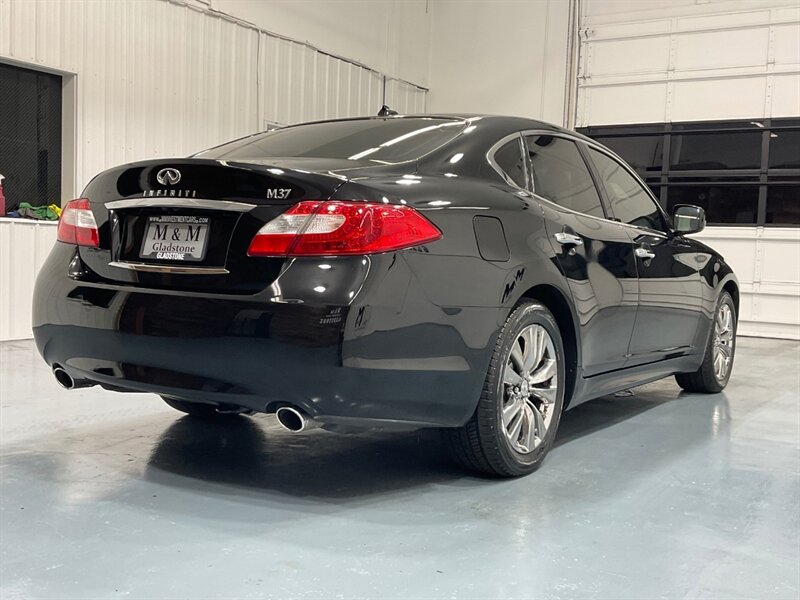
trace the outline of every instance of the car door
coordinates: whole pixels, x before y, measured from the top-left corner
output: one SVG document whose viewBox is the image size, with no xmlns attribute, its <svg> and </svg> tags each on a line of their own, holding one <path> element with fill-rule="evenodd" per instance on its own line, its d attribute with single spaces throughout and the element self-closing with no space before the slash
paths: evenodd
<svg viewBox="0 0 800 600">
<path fill-rule="evenodd" d="M 523 135 L 529 165 L 531 190 L 541 201 L 548 236 L 561 270 L 567 279 L 579 320 L 583 375 L 587 377 L 620 368 L 624 365 L 635 322 L 638 291 L 637 286 L 636 261 L 633 256 L 633 244 L 626 228 L 608 219 L 601 198 L 586 162 L 572 138 L 531 132 Z"/>
<path fill-rule="evenodd" d="M 618 219 L 628 230 L 634 243 L 639 281 L 639 294 L 636 321 L 628 352 L 630 358 L 625 366 L 632 366 L 692 352 L 701 316 L 701 271 L 710 256 L 701 252 L 682 236 L 671 232 L 667 218 L 650 192 L 621 161 L 597 148 L 586 146 L 586 152 L 596 172 L 613 218 Z"/>
</svg>

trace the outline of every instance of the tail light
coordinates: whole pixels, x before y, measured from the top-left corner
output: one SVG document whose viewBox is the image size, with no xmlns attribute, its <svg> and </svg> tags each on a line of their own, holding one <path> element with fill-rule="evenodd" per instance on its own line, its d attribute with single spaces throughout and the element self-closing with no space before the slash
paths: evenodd
<svg viewBox="0 0 800 600">
<path fill-rule="evenodd" d="M 248 256 L 289 256 L 356 255 L 387 252 L 424 244 L 440 239 L 443 235 L 432 223 L 411 207 L 386 204 L 351 201 L 302 201 L 264 225 L 252 240 L 248 250 Z"/>
<path fill-rule="evenodd" d="M 89 199 L 82 198 L 68 202 L 62 212 L 58 226 L 57 233 L 58 241 L 89 247 L 99 247 L 99 234 L 96 222 L 90 207 Z"/>
</svg>

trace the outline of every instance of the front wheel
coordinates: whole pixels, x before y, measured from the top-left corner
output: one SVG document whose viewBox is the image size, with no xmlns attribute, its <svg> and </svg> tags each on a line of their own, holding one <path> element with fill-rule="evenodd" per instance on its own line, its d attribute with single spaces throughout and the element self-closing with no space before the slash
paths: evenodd
<svg viewBox="0 0 800 600">
<path fill-rule="evenodd" d="M 676 380 L 680 387 L 689 392 L 708 393 L 718 393 L 726 387 L 731 374 L 735 352 L 735 342 L 737 322 L 736 308 L 732 298 L 728 292 L 723 292 L 719 297 L 712 325 L 712 330 L 705 350 L 703 362 L 697 371 L 690 373 L 680 373 L 675 375 Z"/>
<path fill-rule="evenodd" d="M 527 301 L 520 304 L 512 311 L 498 338 L 478 405 L 471 419 L 461 428 L 446 430 L 446 437 L 456 459 L 468 468 L 492 475 L 509 477 L 527 474 L 539 467 L 553 443 L 560 419 L 564 400 L 565 364 L 562 338 L 556 322 L 549 310 L 539 302 Z"/>
</svg>

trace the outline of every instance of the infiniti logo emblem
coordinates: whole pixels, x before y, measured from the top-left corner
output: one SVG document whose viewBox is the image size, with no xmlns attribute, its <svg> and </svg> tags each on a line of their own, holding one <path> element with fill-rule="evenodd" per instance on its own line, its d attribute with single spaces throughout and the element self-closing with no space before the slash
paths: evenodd
<svg viewBox="0 0 800 600">
<path fill-rule="evenodd" d="M 177 169 L 171 168 L 166 168 L 158 171 L 156 178 L 159 183 L 163 185 L 175 185 L 180 181 L 181 177 L 181 173 Z"/>
</svg>

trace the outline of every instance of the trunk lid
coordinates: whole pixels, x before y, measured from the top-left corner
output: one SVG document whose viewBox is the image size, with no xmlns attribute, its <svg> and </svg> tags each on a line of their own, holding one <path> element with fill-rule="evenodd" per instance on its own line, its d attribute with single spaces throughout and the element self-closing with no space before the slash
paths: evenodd
<svg viewBox="0 0 800 600">
<path fill-rule="evenodd" d="M 289 167 L 291 160 L 281 161 L 281 165 L 227 162 L 218 160 L 184 158 L 154 160 L 128 164 L 105 171 L 90 181 L 83 195 L 90 200 L 100 235 L 100 249 L 81 247 L 80 254 L 89 278 L 102 282 L 128 283 L 134 286 L 181 290 L 216 291 L 223 293 L 257 293 L 275 280 L 283 264 L 283 259 L 247 257 L 247 247 L 260 227 L 301 200 L 329 198 L 346 178 L 330 173 L 319 173 Z"/>
</svg>

